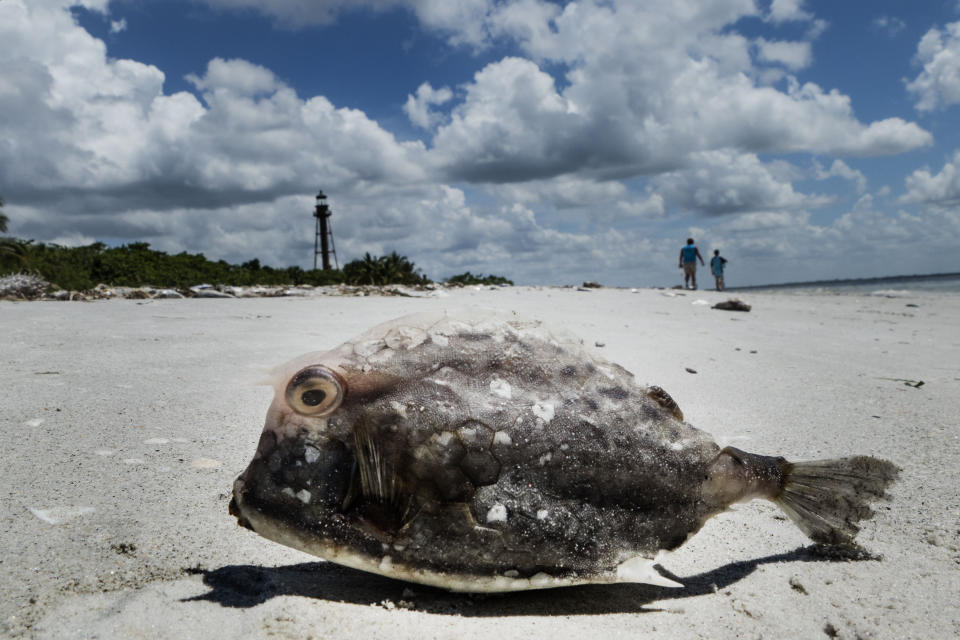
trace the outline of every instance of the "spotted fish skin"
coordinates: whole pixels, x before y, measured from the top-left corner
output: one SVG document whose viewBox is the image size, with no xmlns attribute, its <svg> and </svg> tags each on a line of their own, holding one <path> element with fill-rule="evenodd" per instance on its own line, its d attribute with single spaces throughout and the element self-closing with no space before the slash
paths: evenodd
<svg viewBox="0 0 960 640">
<path fill-rule="evenodd" d="M 395 577 L 461 590 L 493 591 L 636 579 L 657 582 L 657 574 L 631 571 L 633 561 L 675 548 L 730 503 L 757 495 L 774 498 L 783 488 L 782 460 L 720 449 L 708 434 L 683 422 L 678 406 L 662 389 L 641 387 L 625 369 L 586 352 L 576 339 L 554 335 L 534 321 L 471 312 L 457 316 L 438 314 L 407 317 L 382 325 L 331 351 L 301 357 L 278 372 L 275 397 L 254 459 L 235 483 L 231 511 L 242 524 L 271 539 L 347 565 Z"/>
</svg>

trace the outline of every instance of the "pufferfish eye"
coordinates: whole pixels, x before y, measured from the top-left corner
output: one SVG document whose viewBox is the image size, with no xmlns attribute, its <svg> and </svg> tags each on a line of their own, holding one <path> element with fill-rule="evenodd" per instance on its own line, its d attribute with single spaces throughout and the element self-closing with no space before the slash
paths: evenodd
<svg viewBox="0 0 960 640">
<path fill-rule="evenodd" d="M 286 390 L 286 399 L 290 406 L 299 414 L 314 417 L 321 417 L 330 414 L 340 406 L 346 391 L 346 386 L 340 375 L 327 368 L 319 365 L 315 365 L 306 368 L 297 373 L 288 384 Z"/>
</svg>

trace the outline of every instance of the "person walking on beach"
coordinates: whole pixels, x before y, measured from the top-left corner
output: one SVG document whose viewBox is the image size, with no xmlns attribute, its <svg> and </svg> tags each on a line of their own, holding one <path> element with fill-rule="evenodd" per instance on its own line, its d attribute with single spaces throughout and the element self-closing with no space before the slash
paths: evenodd
<svg viewBox="0 0 960 640">
<path fill-rule="evenodd" d="M 724 258 L 720 256 L 719 250 L 714 249 L 714 256 L 711 260 L 711 270 L 715 278 L 716 286 L 717 291 L 724 291 L 724 266 L 728 261 Z"/>
<path fill-rule="evenodd" d="M 686 246 L 681 249 L 679 259 L 679 267 L 684 271 L 684 287 L 687 288 L 697 289 L 696 278 L 696 260 L 699 259 L 700 263 L 705 266 L 705 263 L 701 255 L 692 238 L 688 238 Z M 692 287 L 688 286 L 692 283 Z"/>
</svg>

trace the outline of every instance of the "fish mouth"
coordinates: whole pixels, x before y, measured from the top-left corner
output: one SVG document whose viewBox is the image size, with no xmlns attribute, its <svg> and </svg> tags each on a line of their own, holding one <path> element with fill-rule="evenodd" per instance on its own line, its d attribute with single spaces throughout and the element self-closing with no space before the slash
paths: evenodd
<svg viewBox="0 0 960 640">
<path fill-rule="evenodd" d="M 250 522 L 243 514 L 237 500 L 237 496 L 241 494 L 243 487 L 243 479 L 238 477 L 234 484 L 234 491 L 228 506 L 228 511 L 230 515 L 234 516 L 237 520 L 238 525 L 254 532 L 254 529 Z"/>
</svg>

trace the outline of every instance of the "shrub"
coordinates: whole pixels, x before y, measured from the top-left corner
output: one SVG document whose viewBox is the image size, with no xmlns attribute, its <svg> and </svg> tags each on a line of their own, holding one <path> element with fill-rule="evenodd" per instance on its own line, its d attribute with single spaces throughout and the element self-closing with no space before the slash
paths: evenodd
<svg viewBox="0 0 960 640">
<path fill-rule="evenodd" d="M 467 272 L 453 276 L 447 279 L 448 284 L 463 286 L 470 285 L 514 285 L 513 281 L 501 276 L 491 275 L 484 276 L 482 275 L 475 275 L 468 271 Z"/>
<path fill-rule="evenodd" d="M 408 258 L 398 255 L 395 251 L 386 256 L 376 257 L 367 252 L 363 258 L 346 264 L 343 269 L 344 277 L 347 283 L 358 285 L 372 285 L 405 284 L 410 285 L 427 284 L 431 282 L 427 277 L 420 272 Z"/>
</svg>

